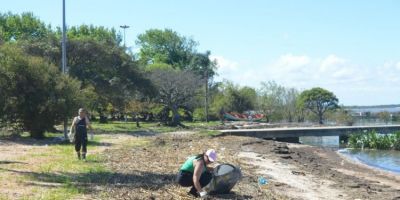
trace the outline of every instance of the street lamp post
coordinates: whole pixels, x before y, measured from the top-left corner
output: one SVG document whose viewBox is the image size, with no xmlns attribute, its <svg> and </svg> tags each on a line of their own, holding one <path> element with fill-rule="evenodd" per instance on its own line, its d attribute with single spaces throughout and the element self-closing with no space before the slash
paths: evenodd
<svg viewBox="0 0 400 200">
<path fill-rule="evenodd" d="M 62 35 L 62 72 L 65 73 L 66 73 L 66 31 L 65 8 L 65 0 L 63 0 L 63 6 L 62 10 L 63 16 Z"/>
<path fill-rule="evenodd" d="M 66 62 L 67 64 L 66 51 L 66 27 L 65 10 L 65 0 L 63 0 L 62 11 L 63 17 L 62 22 L 63 20 L 62 31 L 62 73 L 66 73 L 67 69 Z M 64 121 L 64 136 L 66 140 L 67 138 L 67 125 L 68 121 L 67 120 L 67 116 L 65 116 Z"/>
<path fill-rule="evenodd" d="M 126 29 L 130 27 L 127 25 L 121 25 L 120 28 L 122 28 L 124 31 L 124 45 L 126 48 Z"/>
</svg>

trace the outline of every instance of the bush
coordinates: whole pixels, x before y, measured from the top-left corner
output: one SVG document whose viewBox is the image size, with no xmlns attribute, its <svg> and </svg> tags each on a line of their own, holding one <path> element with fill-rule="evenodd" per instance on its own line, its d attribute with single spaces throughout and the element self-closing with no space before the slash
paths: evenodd
<svg viewBox="0 0 400 200">
<path fill-rule="evenodd" d="M 62 122 L 66 117 L 70 117 L 77 112 L 78 107 L 83 106 L 83 93 L 80 89 L 80 83 L 76 80 L 60 73 L 60 70 L 38 57 L 30 56 L 25 53 L 14 44 L 8 44 L 0 47 L 0 76 L 1 81 L 0 90 L 5 92 L 2 96 L 3 100 L 2 104 L 3 112 L 0 117 L 4 122 L 13 122 L 30 133 L 33 138 L 43 138 L 45 130 L 51 130 L 55 124 Z"/>
<path fill-rule="evenodd" d="M 383 135 L 379 134 L 374 131 L 370 131 L 372 132 L 364 133 L 358 133 L 350 135 L 349 140 L 349 147 L 356 148 L 361 148 L 380 149 L 387 150 L 389 149 L 400 150 L 400 132 L 395 133 L 393 134 L 389 134 Z"/>
<path fill-rule="evenodd" d="M 206 119 L 204 108 L 196 108 L 193 113 L 193 120 L 196 121 L 205 121 Z"/>
</svg>

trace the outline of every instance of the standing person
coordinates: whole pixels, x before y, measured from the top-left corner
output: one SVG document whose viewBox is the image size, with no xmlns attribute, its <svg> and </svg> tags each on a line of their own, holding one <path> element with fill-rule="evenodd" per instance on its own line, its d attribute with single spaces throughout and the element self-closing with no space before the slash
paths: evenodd
<svg viewBox="0 0 400 200">
<path fill-rule="evenodd" d="M 194 156 L 189 157 L 181 167 L 177 177 L 177 181 L 180 185 L 184 187 L 188 187 L 192 186 L 191 190 L 188 192 L 196 197 L 207 197 L 207 192 L 202 189 L 205 186 L 210 182 L 212 178 L 212 174 L 210 172 L 213 168 L 206 166 L 216 161 L 217 157 L 215 150 L 209 149 L 204 153 Z"/>
<path fill-rule="evenodd" d="M 86 160 L 87 146 L 88 139 L 87 134 L 87 128 L 90 128 L 93 133 L 93 130 L 89 120 L 87 116 L 86 110 L 82 108 L 80 108 L 78 114 L 79 112 L 79 115 L 73 119 L 71 129 L 75 129 L 75 136 L 74 140 L 75 144 L 75 150 L 77 154 L 78 159 L 80 160 L 81 159 L 81 155 L 80 151 L 82 147 L 82 158 L 85 162 Z"/>
</svg>

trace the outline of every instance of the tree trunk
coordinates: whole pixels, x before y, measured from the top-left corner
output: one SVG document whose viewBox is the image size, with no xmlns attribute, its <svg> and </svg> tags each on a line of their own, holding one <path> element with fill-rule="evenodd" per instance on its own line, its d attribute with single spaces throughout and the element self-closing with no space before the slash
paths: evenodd
<svg viewBox="0 0 400 200">
<path fill-rule="evenodd" d="M 322 125 L 323 123 L 323 114 L 321 113 L 319 113 L 318 117 L 319 115 L 319 124 Z"/>
<path fill-rule="evenodd" d="M 171 109 L 173 113 L 172 121 L 172 125 L 175 126 L 179 125 L 180 123 L 180 118 L 179 114 L 178 109 L 176 106 L 172 106 Z"/>
</svg>

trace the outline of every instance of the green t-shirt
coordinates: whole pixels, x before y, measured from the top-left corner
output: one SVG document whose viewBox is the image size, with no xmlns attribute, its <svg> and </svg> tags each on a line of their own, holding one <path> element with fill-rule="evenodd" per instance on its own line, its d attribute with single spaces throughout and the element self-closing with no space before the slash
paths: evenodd
<svg viewBox="0 0 400 200">
<path fill-rule="evenodd" d="M 196 160 L 200 160 L 201 158 L 202 157 L 192 156 L 188 158 L 185 162 L 180 169 L 180 170 L 187 171 L 193 173 L 194 173 L 194 168 L 193 161 Z M 206 170 L 206 166 L 203 167 L 203 172 L 202 172 L 203 174 Z"/>
</svg>

